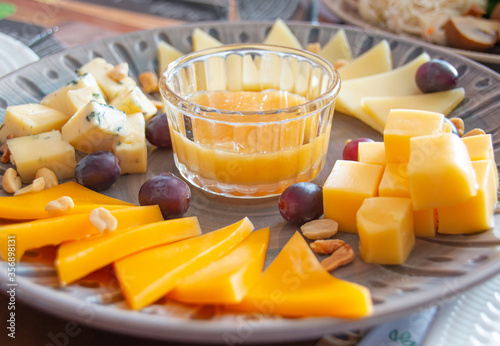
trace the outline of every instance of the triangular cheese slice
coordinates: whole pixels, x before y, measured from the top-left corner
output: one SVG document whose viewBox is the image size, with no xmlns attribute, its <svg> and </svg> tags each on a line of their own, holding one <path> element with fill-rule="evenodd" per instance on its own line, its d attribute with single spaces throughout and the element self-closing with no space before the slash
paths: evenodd
<svg viewBox="0 0 500 346">
<path fill-rule="evenodd" d="M 184 55 L 183 53 L 174 47 L 164 41 L 160 41 L 158 47 L 158 55 L 159 59 L 158 64 L 159 68 L 158 71 L 160 76 L 170 63 L 174 61 Z"/>
<path fill-rule="evenodd" d="M 364 53 L 357 57 L 348 64 L 338 69 L 338 71 L 343 81 L 351 79 L 364 77 L 386 72 L 392 70 L 392 62 L 391 49 L 389 43 L 385 40 L 383 40 Z"/>
<path fill-rule="evenodd" d="M 285 23 L 284 21 L 278 18 L 274 23 L 264 41 L 262 42 L 265 44 L 275 45 L 289 47 L 291 48 L 302 49 L 302 46 L 296 37 Z"/>
<path fill-rule="evenodd" d="M 215 261 L 186 278 L 175 288 L 168 295 L 168 297 L 185 303 L 216 304 L 237 303 L 241 301 L 247 293 L 250 288 L 253 287 L 261 275 L 263 267 L 269 240 L 269 228 L 265 228 L 251 233 L 244 241 L 228 254 L 217 261 Z"/>
<path fill-rule="evenodd" d="M 192 35 L 192 39 L 193 51 L 199 51 L 199 50 L 211 48 L 221 46 L 224 44 L 207 33 L 198 28 L 195 28 Z"/>
<path fill-rule="evenodd" d="M 348 61 L 352 61 L 352 53 L 351 48 L 346 35 L 345 30 L 341 29 L 336 32 L 336 33 L 324 46 L 320 51 L 318 55 L 329 61 L 329 62 L 333 64 L 339 59 L 344 59 Z"/>
<path fill-rule="evenodd" d="M 250 290 L 248 294 L 240 304 L 228 305 L 228 309 L 265 314 L 277 314 L 296 317 L 315 316 L 325 316 L 347 318 L 356 318 L 372 314 L 372 303 L 369 290 L 365 287 L 335 278 L 324 269 L 315 256 L 300 233 L 296 232 L 263 274 L 255 287 Z"/>
</svg>

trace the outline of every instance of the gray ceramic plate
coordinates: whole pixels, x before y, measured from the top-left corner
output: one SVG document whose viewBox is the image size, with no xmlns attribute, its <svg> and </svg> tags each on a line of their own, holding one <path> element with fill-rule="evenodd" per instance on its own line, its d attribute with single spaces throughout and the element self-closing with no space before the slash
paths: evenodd
<svg viewBox="0 0 500 346">
<path fill-rule="evenodd" d="M 115 282 L 101 283 L 91 278 L 60 289 L 53 267 L 37 260 L 42 254 L 38 251 L 30 252 L 31 257 L 18 266 L 18 298 L 42 310 L 94 327 L 125 333 L 156 338 L 200 342 L 241 342 L 286 341 L 313 338 L 325 334 L 367 327 L 406 315 L 430 305 L 441 304 L 451 297 L 500 272 L 500 225 L 496 229 L 468 236 L 439 236 L 429 240 L 419 239 L 411 256 L 404 266 L 382 266 L 365 264 L 357 257 L 353 263 L 334 271 L 337 277 L 366 285 L 372 292 L 375 308 L 373 316 L 354 320 L 327 318 L 284 319 L 273 316 L 237 316 L 220 314 L 210 309 L 172 304 L 155 304 L 138 312 L 129 310 L 123 300 Z M 7 106 L 30 102 L 38 102 L 46 94 L 74 78 L 74 70 L 92 58 L 100 55 L 113 63 L 127 61 L 135 78 L 142 72 L 156 69 L 158 40 L 166 40 L 184 52 L 191 51 L 190 35 L 194 27 L 188 25 L 129 34 L 86 45 L 53 55 L 7 76 L 0 80 L 0 121 Z M 497 153 L 500 136 L 498 131 L 500 108 L 500 76 L 475 62 L 432 46 L 383 33 L 371 33 L 360 29 L 344 28 L 356 56 L 383 39 L 387 39 L 392 49 L 395 66 L 399 66 L 425 51 L 435 58 L 444 58 L 456 66 L 461 75 L 459 84 L 466 89 L 466 98 L 452 114 L 464 118 L 467 128 L 480 127 L 493 134 Z M 193 188 L 193 201 L 187 215 L 198 215 L 203 231 L 207 232 L 249 216 L 257 228 L 269 226 L 272 234 L 266 264 L 270 263 L 297 228 L 284 222 L 277 211 L 277 198 L 254 201 L 235 200 L 211 196 Z M 347 138 L 370 137 L 381 140 L 380 135 L 355 119 L 336 113 L 326 166 L 315 181 L 322 185 L 340 153 Z M 164 171 L 175 171 L 172 155 L 170 150 L 153 150 L 150 157 L 148 174 L 123 176 L 116 185 L 105 193 L 136 203 L 139 187 L 147 178 Z M 197 25 L 226 43 L 244 42 L 262 42 L 271 23 L 205 23 Z M 302 23 L 290 23 L 291 28 L 302 43 L 318 41 L 324 44 L 341 26 L 314 26 Z M 6 264 L 0 263 L 0 282 L 3 291 L 7 284 Z M 357 235 L 342 234 L 338 236 L 351 244 L 357 253 Z"/>
<path fill-rule="evenodd" d="M 365 19 L 361 17 L 357 9 L 356 0 L 322 0 L 327 7 L 344 22 L 350 24 L 372 31 L 382 31 L 385 29 L 382 29 L 373 24 L 369 24 Z M 459 54 L 483 63 L 500 64 L 500 54 L 498 54 L 487 52 L 480 52 L 460 49 L 442 46 L 445 49 L 453 53 Z M 401 34 L 401 36 L 422 40 L 416 36 L 406 34 Z"/>
</svg>

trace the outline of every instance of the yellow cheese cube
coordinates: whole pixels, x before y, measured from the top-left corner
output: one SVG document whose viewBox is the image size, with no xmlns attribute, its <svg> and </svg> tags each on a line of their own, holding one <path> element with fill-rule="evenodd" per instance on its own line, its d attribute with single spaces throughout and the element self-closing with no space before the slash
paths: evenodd
<svg viewBox="0 0 500 346">
<path fill-rule="evenodd" d="M 31 103 L 29 104 L 17 105 L 7 107 L 3 123 L 0 126 L 0 142 L 5 142 L 8 135 L 12 135 L 14 137 L 18 137 L 37 134 L 54 130 L 60 130 L 69 117 L 55 109 L 39 104 Z"/>
<path fill-rule="evenodd" d="M 425 135 L 436 135 L 442 132 L 444 120 L 444 114 L 418 110 L 394 109 L 389 113 L 384 131 L 384 138 L 387 163 L 393 163 L 408 162 L 410 155 L 410 138 Z"/>
<path fill-rule="evenodd" d="M 385 150 L 385 146 L 383 142 L 360 142 L 358 145 L 358 161 L 360 162 L 372 164 L 385 165 L 386 163 Z"/>
<path fill-rule="evenodd" d="M 465 202 L 450 206 L 437 208 L 438 214 L 438 233 L 454 234 L 471 233 L 486 230 L 494 226 L 494 211 L 497 200 L 496 188 L 491 171 L 493 168 L 490 160 L 472 161 L 478 185 L 477 194 L 473 197 L 469 198 Z"/>
<path fill-rule="evenodd" d="M 102 104 L 95 101 L 91 101 L 85 106 L 80 109 L 62 128 L 62 138 L 71 144 L 78 150 L 87 153 L 103 150 L 107 151 L 111 150 L 114 143 L 122 140 L 126 137 L 127 133 L 126 117 L 125 113 L 111 106 Z"/>
<path fill-rule="evenodd" d="M 68 103 L 68 97 L 67 95 L 68 91 L 80 89 L 88 87 L 98 87 L 98 83 L 93 75 L 89 73 L 81 73 L 81 75 L 74 80 L 70 82 L 64 86 L 45 96 L 41 101 L 42 104 L 47 106 L 58 110 L 69 118 L 74 114 Z"/>
<path fill-rule="evenodd" d="M 113 152 L 118 159 L 121 170 L 121 174 L 126 174 L 143 173 L 147 171 L 147 145 L 145 135 L 145 121 L 142 113 L 136 113 L 127 116 L 127 129 L 128 133 L 126 138 L 122 141 L 116 142 L 113 146 Z"/>
<path fill-rule="evenodd" d="M 24 183 L 31 183 L 35 177 L 36 171 L 40 168 L 46 167 L 54 171 L 59 180 L 67 179 L 74 176 L 74 170 L 76 166 L 75 149 L 68 143 L 62 140 L 60 131 L 52 131 L 35 135 L 15 138 L 7 140 L 7 143 L 18 172 L 21 178 Z"/>
<path fill-rule="evenodd" d="M 120 110 L 121 110 L 127 114 L 131 114 L 141 112 L 147 117 L 149 117 L 157 113 L 157 108 L 146 95 L 142 92 L 140 88 L 136 86 L 128 86 L 120 92 L 110 103 L 110 105 Z"/>
<path fill-rule="evenodd" d="M 403 264 L 413 248 L 415 243 L 415 237 L 413 229 L 413 214 L 411 206 L 411 202 L 409 198 L 390 197 L 375 197 L 366 199 L 357 214 L 357 223 L 359 238 L 359 250 L 360 256 L 366 263 L 389 264 Z"/>
<path fill-rule="evenodd" d="M 378 195 L 382 197 L 401 197 L 410 198 L 410 188 L 407 170 L 407 163 L 390 163 L 386 165 L 379 187 Z"/>
<path fill-rule="evenodd" d="M 448 133 L 437 135 L 411 138 L 411 152 L 408 167 L 408 174 L 410 182 L 411 199 L 415 210 L 419 210 L 459 204 L 476 195 L 477 191 L 475 175 L 466 146 L 458 136 Z"/>
<path fill-rule="evenodd" d="M 330 175 L 327 179 L 323 187 L 323 195 L 324 217 L 336 220 L 339 224 L 339 230 L 344 232 L 357 233 L 356 222 L 356 213 L 366 198 L 377 196 L 378 187 L 383 171 L 383 167 L 379 165 L 375 165 L 351 161 L 337 160 Z"/>
<path fill-rule="evenodd" d="M 492 138 L 491 134 L 483 134 L 474 136 L 462 137 L 462 139 L 467 148 L 472 161 L 481 160 L 491 160 L 492 164 L 492 168 L 491 173 L 493 176 L 496 183 L 496 187 L 498 190 L 499 178 L 498 173 L 498 169 L 495 161 Z"/>
<path fill-rule="evenodd" d="M 69 90 L 67 93 L 68 103 L 68 107 L 71 113 L 71 114 L 75 114 L 81 107 L 85 105 L 89 102 L 93 100 L 106 105 L 106 101 L 102 92 L 99 87 L 96 85 L 92 86 L 74 90 Z"/>
<path fill-rule="evenodd" d="M 81 75 L 88 73 L 92 74 L 108 100 L 109 101 L 115 98 L 118 93 L 123 90 L 128 86 L 135 86 L 136 84 L 134 80 L 128 76 L 121 80 L 117 81 L 108 76 L 108 73 L 115 67 L 102 58 L 95 58 L 89 62 L 81 67 L 78 72 Z"/>
<path fill-rule="evenodd" d="M 438 224 L 438 217 L 436 209 L 426 209 L 414 211 L 414 232 L 416 237 L 435 237 Z"/>
</svg>

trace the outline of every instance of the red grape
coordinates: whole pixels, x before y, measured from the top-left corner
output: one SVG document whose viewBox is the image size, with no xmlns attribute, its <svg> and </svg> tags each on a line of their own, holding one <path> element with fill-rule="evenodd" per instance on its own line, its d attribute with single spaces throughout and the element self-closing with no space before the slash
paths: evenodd
<svg viewBox="0 0 500 346">
<path fill-rule="evenodd" d="M 165 113 L 158 114 L 147 123 L 145 131 L 147 140 L 152 144 L 158 147 L 165 148 L 172 148 L 171 140 L 167 118 Z"/>
<path fill-rule="evenodd" d="M 305 182 L 301 182 L 292 185 L 285 189 L 281 195 L 278 202 L 280 214 L 288 222 L 294 224 L 301 224 L 319 218 L 323 213 L 323 205 L 322 188 L 314 183 Z"/>
<path fill-rule="evenodd" d="M 104 190 L 112 186 L 117 181 L 121 174 L 121 170 L 118 159 L 112 153 L 105 151 L 97 151 L 87 155 L 79 161 L 75 169 L 75 178 L 78 183 L 86 187 L 95 191 L 99 191 Z"/>
<path fill-rule="evenodd" d="M 159 205 L 161 211 L 164 219 L 175 218 L 180 217 L 186 213 L 190 205 L 191 193 L 190 189 L 187 183 L 170 172 L 166 172 L 154 177 L 145 182 L 140 189 L 139 194 L 139 201 L 140 205 Z"/>
<path fill-rule="evenodd" d="M 415 80 L 418 87 L 423 93 L 427 93 L 443 91 L 453 89 L 457 84 L 459 75 L 455 67 L 446 61 L 438 59 L 434 59 L 421 65 L 417 70 Z"/>
<path fill-rule="evenodd" d="M 371 139 L 367 138 L 360 138 L 349 141 L 346 144 L 343 151 L 343 160 L 359 161 L 358 160 L 358 144 L 361 142 L 375 142 Z"/>
</svg>

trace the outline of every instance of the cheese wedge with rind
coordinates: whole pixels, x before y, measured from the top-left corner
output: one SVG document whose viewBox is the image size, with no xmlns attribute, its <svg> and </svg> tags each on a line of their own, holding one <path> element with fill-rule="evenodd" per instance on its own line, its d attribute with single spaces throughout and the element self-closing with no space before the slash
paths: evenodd
<svg viewBox="0 0 500 346">
<path fill-rule="evenodd" d="M 163 221 L 160 213 L 150 223 L 126 228 L 121 228 L 114 231 L 95 235 L 91 237 L 77 241 L 65 243 L 59 247 L 55 264 L 62 284 L 68 284 L 82 277 L 117 260 L 142 250 L 200 235 L 201 231 L 197 217 L 181 218 Z"/>
<path fill-rule="evenodd" d="M 0 229 L 0 253 L 5 260 L 7 257 L 7 237 L 12 235 L 16 237 L 16 260 L 19 261 L 26 250 L 37 248 L 49 245 L 58 245 L 63 242 L 82 239 L 100 233 L 91 223 L 89 219 L 89 213 L 81 214 L 67 215 L 20 223 L 3 226 Z M 145 207 L 132 207 L 115 210 L 111 210 L 111 214 L 117 219 L 118 223 L 117 233 L 121 229 L 140 225 L 146 223 L 162 220 L 162 216 L 158 206 L 149 206 Z M 103 206 L 106 210 L 108 206 Z"/>
<path fill-rule="evenodd" d="M 253 225 L 247 217 L 238 222 L 215 231 L 196 237 L 142 251 L 114 262 L 115 272 L 127 302 L 131 308 L 135 310 L 140 309 L 154 302 L 172 290 L 180 281 L 204 267 L 211 262 L 219 259 L 230 251 L 248 236 L 253 229 Z M 149 263 L 152 265 L 144 265 Z"/>
<path fill-rule="evenodd" d="M 296 232 L 285 245 L 275 259 L 263 273 L 256 286 L 251 289 L 241 303 L 233 305 L 228 305 L 226 309 L 264 314 L 278 314 L 286 316 L 299 317 L 322 316 L 346 318 L 356 318 L 370 315 L 373 310 L 370 292 L 366 287 L 338 279 L 333 276 L 324 269 L 315 256 L 300 233 Z"/>
<path fill-rule="evenodd" d="M 216 304 L 237 303 L 241 301 L 247 293 L 250 288 L 256 283 L 260 276 L 263 268 L 267 248 L 269 240 L 269 227 L 252 232 L 247 238 L 228 254 L 217 261 L 213 262 L 200 270 L 182 280 L 180 284 L 169 293 L 168 297 L 185 303 Z"/>
</svg>

